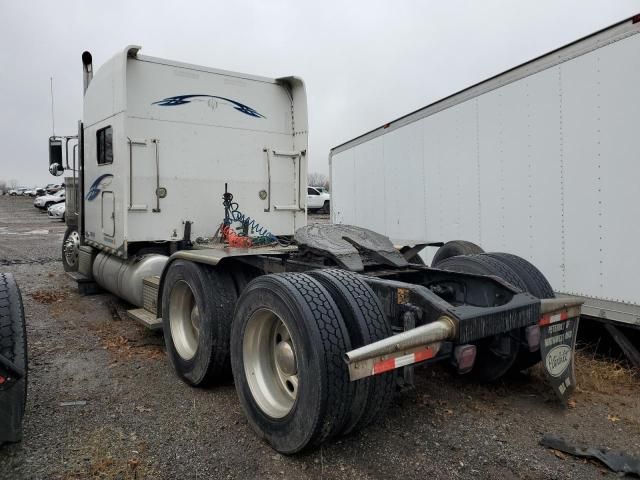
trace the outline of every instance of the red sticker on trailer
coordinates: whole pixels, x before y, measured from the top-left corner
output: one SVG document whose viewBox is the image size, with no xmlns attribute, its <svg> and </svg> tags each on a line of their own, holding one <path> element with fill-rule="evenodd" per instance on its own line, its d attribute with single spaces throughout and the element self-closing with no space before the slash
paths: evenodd
<svg viewBox="0 0 640 480">
<path fill-rule="evenodd" d="M 396 369 L 397 368 L 419 362 L 432 358 L 436 355 L 437 350 L 431 347 L 429 347 L 413 353 L 380 361 L 373 365 L 372 374 L 379 374 Z"/>
</svg>

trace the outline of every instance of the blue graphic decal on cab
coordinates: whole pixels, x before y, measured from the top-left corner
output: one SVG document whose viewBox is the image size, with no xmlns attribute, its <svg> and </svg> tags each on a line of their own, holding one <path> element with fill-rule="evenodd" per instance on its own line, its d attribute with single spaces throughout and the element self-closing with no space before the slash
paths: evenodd
<svg viewBox="0 0 640 480">
<path fill-rule="evenodd" d="M 110 186 L 113 176 L 112 174 L 103 174 L 96 179 L 90 187 L 86 195 L 86 200 L 91 201 L 95 199 L 105 187 Z"/>
<path fill-rule="evenodd" d="M 211 100 L 219 100 L 225 102 L 229 102 L 234 109 L 252 117 L 259 118 L 267 118 L 250 107 L 231 99 L 217 96 L 200 94 L 192 94 L 190 95 L 180 95 L 166 98 L 152 103 L 153 105 L 166 106 L 177 106 L 187 104 L 193 101 L 204 101 L 205 99 L 209 99 L 209 105 L 213 108 L 218 105 L 211 104 Z"/>
</svg>

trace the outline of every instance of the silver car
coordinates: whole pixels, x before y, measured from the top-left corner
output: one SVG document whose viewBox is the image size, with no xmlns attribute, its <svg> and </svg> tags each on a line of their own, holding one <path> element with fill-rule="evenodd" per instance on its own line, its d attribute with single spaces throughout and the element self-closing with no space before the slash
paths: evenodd
<svg viewBox="0 0 640 480">
<path fill-rule="evenodd" d="M 49 207 L 47 211 L 49 217 L 53 219 L 59 219 L 65 222 L 65 216 L 66 206 L 64 202 L 56 204 Z"/>
</svg>

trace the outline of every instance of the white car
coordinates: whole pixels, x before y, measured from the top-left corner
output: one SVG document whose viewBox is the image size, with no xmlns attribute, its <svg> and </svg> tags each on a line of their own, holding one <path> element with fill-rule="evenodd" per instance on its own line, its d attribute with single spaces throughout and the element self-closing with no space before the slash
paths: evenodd
<svg viewBox="0 0 640 480">
<path fill-rule="evenodd" d="M 9 190 L 9 195 L 14 196 L 21 196 L 25 194 L 24 192 L 30 190 L 27 188 L 23 187 L 19 187 L 14 189 Z"/>
<path fill-rule="evenodd" d="M 51 195 L 45 195 L 38 197 L 34 200 L 34 207 L 42 209 L 48 209 L 52 205 L 65 201 L 65 190 L 61 190 Z"/>
<path fill-rule="evenodd" d="M 64 223 L 65 219 L 66 204 L 63 202 L 52 205 L 48 208 L 47 212 L 49 217 L 53 219 L 61 219 Z"/>
<path fill-rule="evenodd" d="M 307 209 L 310 211 L 314 211 L 322 213 L 330 213 L 330 194 L 322 187 L 311 187 L 310 185 L 307 189 Z"/>
</svg>

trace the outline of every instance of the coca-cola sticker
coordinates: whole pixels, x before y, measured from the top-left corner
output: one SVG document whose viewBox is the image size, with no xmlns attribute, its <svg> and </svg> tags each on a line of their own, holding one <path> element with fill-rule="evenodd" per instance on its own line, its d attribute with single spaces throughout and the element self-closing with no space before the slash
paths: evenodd
<svg viewBox="0 0 640 480">
<path fill-rule="evenodd" d="M 548 373 L 554 377 L 559 377 L 566 370 L 570 363 L 571 359 L 571 347 L 565 344 L 561 344 L 551 349 L 546 355 L 545 362 Z"/>
</svg>

